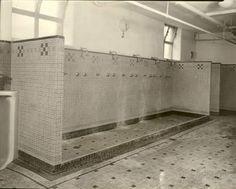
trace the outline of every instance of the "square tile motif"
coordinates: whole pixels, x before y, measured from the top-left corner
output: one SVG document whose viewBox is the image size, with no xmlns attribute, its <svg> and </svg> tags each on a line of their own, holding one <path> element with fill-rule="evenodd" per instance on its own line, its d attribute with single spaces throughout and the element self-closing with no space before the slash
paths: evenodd
<svg viewBox="0 0 236 189">
<path fill-rule="evenodd" d="M 41 48 L 40 53 L 41 51 L 41 56 L 47 56 L 48 54 L 48 43 L 41 43 Z"/>
<path fill-rule="evenodd" d="M 24 53 L 24 49 L 23 45 L 19 45 L 18 47 L 17 45 L 17 57 L 23 57 Z"/>
</svg>

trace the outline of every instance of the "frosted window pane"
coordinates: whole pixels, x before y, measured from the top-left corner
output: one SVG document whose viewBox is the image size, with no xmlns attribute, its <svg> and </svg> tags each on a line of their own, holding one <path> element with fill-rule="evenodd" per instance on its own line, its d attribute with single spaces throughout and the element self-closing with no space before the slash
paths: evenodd
<svg viewBox="0 0 236 189">
<path fill-rule="evenodd" d="M 33 38 L 34 36 L 34 18 L 17 14 L 12 13 L 12 37 L 15 39 L 22 39 Z"/>
<path fill-rule="evenodd" d="M 35 8 L 36 0 L 13 0 L 12 4 L 14 8 L 17 8 L 30 11 L 34 12 L 35 10 Z"/>
<path fill-rule="evenodd" d="M 41 19 L 39 19 L 39 36 L 42 37 L 40 36 L 45 36 L 56 35 L 57 33 L 57 28 L 58 24 L 55 22 L 45 20 Z"/>
<path fill-rule="evenodd" d="M 171 27 L 165 26 L 164 29 L 164 38 L 166 35 L 166 37 L 165 41 L 172 42 L 173 43 L 175 35 L 176 29 Z M 169 28 L 169 32 L 168 29 L 168 27 Z M 168 31 L 168 34 L 167 32 Z"/>
<path fill-rule="evenodd" d="M 60 17 L 60 14 L 63 7 L 63 4 L 66 2 L 62 0 L 43 0 L 42 3 L 40 11 L 41 14 L 43 14 L 55 17 Z"/>
<path fill-rule="evenodd" d="M 168 44 L 164 44 L 164 58 L 168 59 L 172 59 L 172 49 L 173 49 L 172 45 Z"/>
</svg>

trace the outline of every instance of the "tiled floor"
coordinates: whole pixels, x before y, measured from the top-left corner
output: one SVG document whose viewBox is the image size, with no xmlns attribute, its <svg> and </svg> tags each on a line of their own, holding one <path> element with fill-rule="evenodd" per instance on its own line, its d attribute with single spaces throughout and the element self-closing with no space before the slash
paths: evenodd
<svg viewBox="0 0 236 189">
<path fill-rule="evenodd" d="M 136 124 L 121 126 L 111 130 L 92 134 L 76 138 L 75 139 L 65 140 L 63 144 L 63 161 L 74 159 L 91 153 L 93 152 L 100 151 L 106 148 L 118 145 L 123 143 L 149 134 L 154 133 L 158 131 L 189 120 L 193 119 L 193 117 L 178 115 L 173 114 L 168 116 L 156 118 L 157 119 L 143 121 Z"/>
<path fill-rule="evenodd" d="M 31 179 L 24 176 L 14 171 L 7 168 L 1 171 L 0 172 L 0 188 L 27 188 L 38 189 L 45 188 Z"/>
<path fill-rule="evenodd" d="M 149 189 L 167 189 L 171 188 L 180 189 L 203 189 L 207 188 L 218 189 L 236 189 L 236 115 L 232 116 L 226 116 L 214 117 L 214 120 L 192 129 L 188 131 L 170 138 L 168 143 L 160 147 L 156 145 L 142 150 L 116 161 L 86 173 L 82 173 L 73 178 L 59 182 L 50 188 L 66 189 L 64 188 L 73 189 L 126 189 L 130 188 Z M 20 174 L 12 173 L 8 168 L 0 172 L 0 187 L 15 187 L 17 186 L 27 188 L 41 188 L 42 186 L 38 185 Z"/>
</svg>

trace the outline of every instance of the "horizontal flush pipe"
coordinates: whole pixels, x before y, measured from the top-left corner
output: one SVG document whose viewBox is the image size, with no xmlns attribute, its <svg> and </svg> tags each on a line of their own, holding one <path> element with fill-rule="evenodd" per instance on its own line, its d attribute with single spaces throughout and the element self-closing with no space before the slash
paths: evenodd
<svg viewBox="0 0 236 189">
<path fill-rule="evenodd" d="M 209 12 L 205 14 L 209 16 L 214 16 L 228 14 L 235 14 L 236 13 L 236 9 L 231 9 L 227 10 L 213 12 Z"/>
</svg>

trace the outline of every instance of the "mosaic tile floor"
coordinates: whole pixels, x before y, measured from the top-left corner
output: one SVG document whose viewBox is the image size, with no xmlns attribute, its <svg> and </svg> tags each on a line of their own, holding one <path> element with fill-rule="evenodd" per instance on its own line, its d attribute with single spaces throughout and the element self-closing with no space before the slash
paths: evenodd
<svg viewBox="0 0 236 189">
<path fill-rule="evenodd" d="M 79 171 L 77 175 L 75 173 L 72 178 L 60 179 L 57 181 L 48 182 L 47 187 L 55 189 L 100 189 L 127 189 L 131 188 L 148 189 L 167 189 L 171 188 L 180 189 L 236 189 L 236 115 L 233 116 L 224 116 L 214 117 L 213 121 L 208 122 L 184 132 L 171 137 L 165 145 L 152 144 L 152 147 L 146 147 L 134 153 L 128 153 L 121 156 L 115 161 L 107 161 L 110 162 L 87 172 Z M 43 187 L 22 176 L 22 174 L 27 175 L 27 171 L 22 170 L 20 175 L 7 169 L 0 171 L 0 188 L 10 188 L 14 187 L 25 188 L 41 188 Z M 31 173 L 31 178 L 38 182 L 44 183 L 38 179 L 36 174 Z"/>
<path fill-rule="evenodd" d="M 189 120 L 193 119 L 193 117 L 178 115 L 173 114 L 168 116 L 156 118 L 157 119 L 143 121 L 136 124 L 121 126 L 111 130 L 92 134 L 80 137 L 73 139 L 65 140 L 63 144 L 63 161 L 71 160 L 94 152 L 103 150 L 103 149 L 118 145 L 132 140 L 158 131 Z"/>
</svg>

